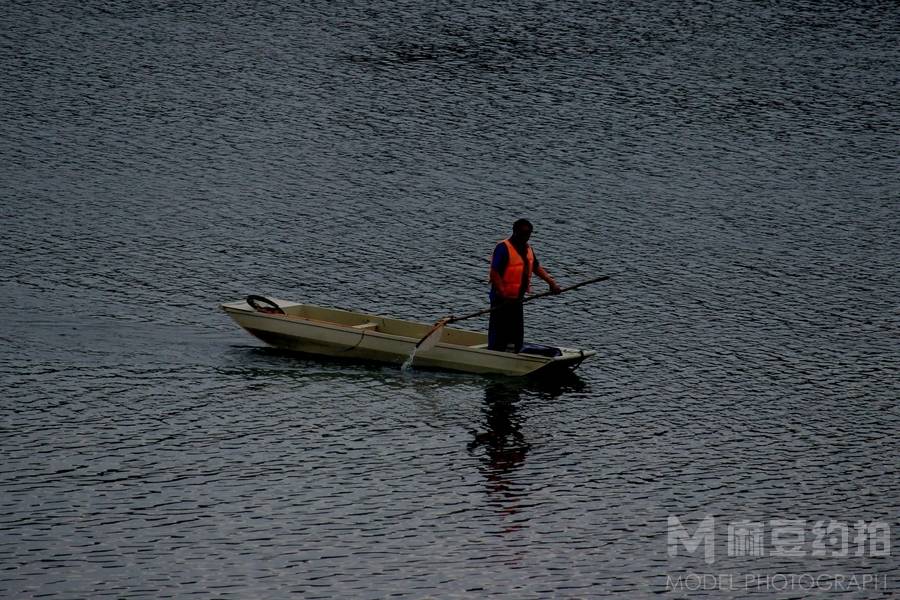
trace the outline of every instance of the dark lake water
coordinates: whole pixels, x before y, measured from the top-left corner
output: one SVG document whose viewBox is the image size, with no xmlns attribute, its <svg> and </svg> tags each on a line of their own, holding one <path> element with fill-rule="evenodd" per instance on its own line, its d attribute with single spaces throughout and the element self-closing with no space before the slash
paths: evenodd
<svg viewBox="0 0 900 600">
<path fill-rule="evenodd" d="M 5 304 L 0 333 L 0 596 L 11 598 L 578 598 L 891 596 L 900 590 L 900 278 L 900 77 L 900 7 L 894 2 L 583 3 L 567 2 L 304 2 L 300 3 L 20 2 L 6 4 L 0 28 L 0 250 L 0 296 Z M 217 304 L 255 293 L 427 321 L 484 307 L 489 252 L 522 215 L 533 222 L 536 255 L 563 286 L 609 272 L 613 279 L 526 307 L 527 339 L 599 350 L 572 381 L 533 383 L 308 360 L 267 349 L 233 325 Z M 672 516 L 692 534 L 715 521 L 713 558 L 674 543 Z M 762 538 L 742 536 L 740 522 L 763 524 Z"/>
</svg>

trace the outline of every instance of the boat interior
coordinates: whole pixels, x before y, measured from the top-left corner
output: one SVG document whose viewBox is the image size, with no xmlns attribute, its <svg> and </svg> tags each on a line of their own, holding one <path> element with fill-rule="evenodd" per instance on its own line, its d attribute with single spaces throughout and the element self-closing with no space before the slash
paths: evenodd
<svg viewBox="0 0 900 600">
<path fill-rule="evenodd" d="M 338 309 L 306 304 L 279 303 L 287 317 L 350 327 L 357 329 L 417 339 L 426 335 L 433 325 Z M 441 343 L 481 348 L 487 348 L 487 334 L 447 327 L 442 332 Z"/>
</svg>

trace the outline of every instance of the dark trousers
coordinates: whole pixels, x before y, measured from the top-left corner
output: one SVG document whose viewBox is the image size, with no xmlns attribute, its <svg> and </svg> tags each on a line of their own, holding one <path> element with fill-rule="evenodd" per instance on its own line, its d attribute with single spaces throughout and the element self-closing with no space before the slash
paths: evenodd
<svg viewBox="0 0 900 600">
<path fill-rule="evenodd" d="M 507 351 L 511 345 L 513 352 L 520 352 L 524 342 L 524 326 L 523 305 L 522 301 L 492 300 L 491 306 L 493 310 L 489 316 L 488 348 L 492 350 Z"/>
</svg>

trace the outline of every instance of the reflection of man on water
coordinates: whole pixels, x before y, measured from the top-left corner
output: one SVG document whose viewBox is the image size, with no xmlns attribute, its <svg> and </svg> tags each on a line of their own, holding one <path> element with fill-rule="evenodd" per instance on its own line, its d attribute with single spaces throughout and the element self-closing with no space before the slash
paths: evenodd
<svg viewBox="0 0 900 600">
<path fill-rule="evenodd" d="M 521 384 L 502 382 L 490 383 L 485 387 L 484 424 L 486 431 L 474 432 L 474 438 L 468 445 L 469 451 L 474 451 L 481 447 L 485 449 L 488 467 L 495 473 L 507 473 L 522 464 L 531 447 L 522 432 L 522 424 L 517 407 L 523 390 L 530 389 L 535 393 L 537 398 L 556 399 L 567 391 L 582 391 L 586 386 L 576 375 L 571 375 L 567 378 L 543 383 L 535 382 L 526 387 Z"/>
<path fill-rule="evenodd" d="M 521 466 L 530 447 L 522 432 L 516 405 L 520 398 L 521 387 L 494 382 L 485 388 L 484 421 L 485 431 L 475 433 L 475 438 L 467 445 L 470 452 L 484 447 L 484 465 L 481 469 L 485 478 L 489 500 L 504 517 L 503 531 L 509 533 L 519 529 L 524 525 L 514 522 L 507 522 L 506 518 L 518 513 L 523 489 L 519 489 L 511 474 Z"/>
<path fill-rule="evenodd" d="M 584 384 L 574 375 L 566 380 L 560 380 L 544 385 L 530 385 L 526 387 L 521 384 L 496 382 L 488 384 L 485 389 L 484 416 L 484 431 L 473 432 L 474 438 L 468 445 L 469 451 L 476 451 L 483 448 L 484 454 L 483 458 L 484 466 L 480 469 L 485 477 L 490 503 L 496 507 L 505 519 L 519 512 L 520 504 L 529 487 L 522 482 L 518 486 L 514 473 L 522 465 L 531 446 L 526 440 L 522 430 L 522 419 L 518 411 L 518 406 L 523 390 L 528 389 L 535 393 L 534 398 L 544 400 L 557 398 L 566 390 L 583 390 Z M 505 521 L 504 531 L 511 532 L 524 526 L 520 521 Z"/>
<path fill-rule="evenodd" d="M 489 384 L 485 390 L 485 421 L 486 431 L 476 433 L 474 438 L 468 445 L 468 449 L 472 451 L 482 446 L 485 448 L 488 466 L 495 474 L 503 474 L 521 465 L 530 446 L 525 440 L 521 430 L 521 424 L 517 416 L 515 404 L 519 400 L 520 389 L 514 386 L 503 384 Z"/>
</svg>

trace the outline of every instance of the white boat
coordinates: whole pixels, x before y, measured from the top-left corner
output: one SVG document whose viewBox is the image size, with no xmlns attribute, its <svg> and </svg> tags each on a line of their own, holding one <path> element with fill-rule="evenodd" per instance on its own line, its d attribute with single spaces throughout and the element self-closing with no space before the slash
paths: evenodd
<svg viewBox="0 0 900 600">
<path fill-rule="evenodd" d="M 336 357 L 401 365 L 407 360 L 417 343 L 432 330 L 433 325 L 358 312 L 253 296 L 247 300 L 224 303 L 220 307 L 245 330 L 271 346 L 312 355 Z M 433 347 L 414 355 L 414 368 L 440 369 L 483 374 L 496 374 L 512 376 L 540 375 L 571 371 L 587 358 L 594 355 L 596 351 L 542 346 L 527 346 L 519 353 L 487 350 L 487 334 L 447 326 L 443 328 L 439 342 Z M 266 307 L 269 302 L 274 308 Z"/>
</svg>

